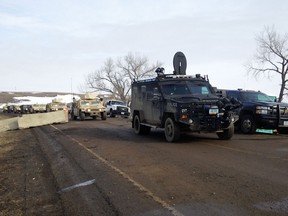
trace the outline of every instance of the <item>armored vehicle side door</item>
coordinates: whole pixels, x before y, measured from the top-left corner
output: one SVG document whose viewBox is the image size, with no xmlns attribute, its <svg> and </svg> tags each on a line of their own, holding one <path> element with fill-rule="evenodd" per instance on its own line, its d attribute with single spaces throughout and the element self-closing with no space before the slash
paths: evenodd
<svg viewBox="0 0 288 216">
<path fill-rule="evenodd" d="M 146 93 L 145 95 L 144 110 L 145 116 L 147 123 L 152 124 L 160 124 L 161 122 L 160 116 L 161 116 L 162 107 L 163 99 L 160 92 L 159 91 L 159 87 L 158 89 L 157 83 L 152 83 L 148 85 L 146 85 L 146 90 L 145 88 Z"/>
</svg>

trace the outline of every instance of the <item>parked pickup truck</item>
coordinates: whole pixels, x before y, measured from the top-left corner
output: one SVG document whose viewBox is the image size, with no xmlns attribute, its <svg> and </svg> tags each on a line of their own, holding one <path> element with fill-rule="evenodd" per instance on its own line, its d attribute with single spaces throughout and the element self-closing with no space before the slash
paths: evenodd
<svg viewBox="0 0 288 216">
<path fill-rule="evenodd" d="M 128 117 L 130 114 L 130 109 L 126 104 L 125 102 L 118 100 L 108 100 L 106 103 L 106 107 L 107 115 L 109 115 L 111 117 L 115 117 L 117 115 L 125 117 Z"/>
<path fill-rule="evenodd" d="M 241 107 L 235 110 L 239 116 L 238 126 L 242 133 L 249 134 L 255 133 L 257 128 L 262 129 L 277 129 L 281 133 L 288 133 L 288 104 L 286 103 L 276 102 L 270 97 L 264 93 L 259 91 L 245 90 L 237 89 L 239 90 L 218 90 L 218 94 L 219 93 L 226 97 L 230 98 L 234 98 L 238 100 L 242 103 Z"/>
</svg>

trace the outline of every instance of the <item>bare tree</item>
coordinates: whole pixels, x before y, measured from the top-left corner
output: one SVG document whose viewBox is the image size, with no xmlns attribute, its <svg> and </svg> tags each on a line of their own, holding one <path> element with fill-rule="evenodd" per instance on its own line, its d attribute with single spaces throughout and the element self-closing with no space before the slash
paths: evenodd
<svg viewBox="0 0 288 216">
<path fill-rule="evenodd" d="M 142 57 L 138 55 L 129 53 L 127 56 L 118 59 L 115 64 L 112 58 L 108 58 L 105 62 L 103 68 L 89 74 L 86 79 L 86 83 L 88 87 L 98 91 L 102 91 L 104 92 L 111 93 L 114 97 L 124 101 L 128 100 L 131 87 L 131 83 L 134 79 L 137 80 L 146 78 L 154 76 L 155 74 L 154 72 L 156 68 L 161 66 L 161 63 L 157 62 L 150 66 L 147 57 Z"/>
<path fill-rule="evenodd" d="M 252 72 L 255 77 L 261 74 L 265 74 L 269 77 L 272 73 L 277 74 L 281 77 L 280 89 L 278 99 L 279 103 L 283 100 L 283 96 L 288 94 L 288 75 L 287 77 L 288 71 L 288 35 L 286 34 L 282 36 L 276 32 L 274 27 L 268 28 L 270 27 L 266 27 L 261 35 L 257 36 L 256 40 L 258 43 L 258 48 L 254 58 L 247 66 L 249 72 Z"/>
</svg>

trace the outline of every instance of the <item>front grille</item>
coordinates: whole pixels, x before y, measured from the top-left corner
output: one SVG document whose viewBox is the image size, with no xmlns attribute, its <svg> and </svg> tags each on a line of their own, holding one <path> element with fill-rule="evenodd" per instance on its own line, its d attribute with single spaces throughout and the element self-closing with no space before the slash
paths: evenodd
<svg viewBox="0 0 288 216">
<path fill-rule="evenodd" d="M 288 118 L 288 107 L 280 107 L 280 115 L 283 116 L 287 116 Z"/>
<path fill-rule="evenodd" d="M 126 107 L 122 107 L 118 106 L 117 109 L 118 112 L 128 112 L 128 108 Z"/>
<path fill-rule="evenodd" d="M 279 115 L 278 114 L 278 109 L 279 111 L 280 118 L 281 116 L 286 117 L 288 117 L 288 107 L 281 107 L 277 106 L 273 106 L 269 108 L 271 108 L 271 110 L 270 115 L 275 116 Z"/>
<path fill-rule="evenodd" d="M 191 107 L 191 113 L 193 116 L 197 116 L 202 117 L 209 115 L 209 107 L 210 109 L 212 105 L 202 104 L 193 104 Z"/>
</svg>

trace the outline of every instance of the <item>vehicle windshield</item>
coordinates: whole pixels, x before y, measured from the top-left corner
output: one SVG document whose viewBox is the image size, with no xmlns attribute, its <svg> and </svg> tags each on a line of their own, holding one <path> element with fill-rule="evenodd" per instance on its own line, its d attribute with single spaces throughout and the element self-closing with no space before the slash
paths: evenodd
<svg viewBox="0 0 288 216">
<path fill-rule="evenodd" d="M 273 100 L 267 95 L 263 93 L 259 92 L 242 92 L 242 96 L 243 100 L 251 102 L 273 102 Z"/>
<path fill-rule="evenodd" d="M 89 106 L 89 102 L 85 101 L 81 101 L 81 105 L 84 106 Z"/>
<path fill-rule="evenodd" d="M 94 106 L 92 105 L 97 105 L 101 102 L 97 100 L 92 100 L 94 101 L 81 101 L 81 106 L 92 106 L 90 105 Z"/>
<path fill-rule="evenodd" d="M 98 105 L 100 102 L 101 101 L 91 101 L 91 105 Z"/>
<path fill-rule="evenodd" d="M 56 104 L 52 104 L 52 106 L 59 107 L 63 107 L 67 105 L 64 103 L 54 103 Z"/>
<path fill-rule="evenodd" d="M 121 101 L 111 101 L 111 105 L 121 105 L 125 106 L 126 105 L 125 102 Z"/>
<path fill-rule="evenodd" d="M 177 95 L 207 95 L 211 94 L 210 88 L 209 87 L 206 83 L 189 81 L 188 82 L 184 81 L 186 82 L 176 82 L 172 83 L 162 84 L 162 88 L 164 95 L 172 96 Z"/>
</svg>

